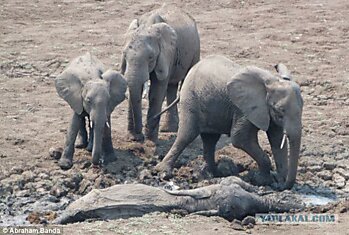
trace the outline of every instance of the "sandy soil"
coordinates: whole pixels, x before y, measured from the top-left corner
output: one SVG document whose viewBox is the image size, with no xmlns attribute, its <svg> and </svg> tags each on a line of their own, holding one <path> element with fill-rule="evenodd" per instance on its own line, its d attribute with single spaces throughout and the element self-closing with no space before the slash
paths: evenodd
<svg viewBox="0 0 349 235">
<path fill-rule="evenodd" d="M 77 150 L 75 156 L 76 166 L 68 172 L 62 172 L 55 161 L 48 156 L 49 147 L 62 147 L 71 112 L 69 106 L 57 96 L 53 83 L 54 78 L 62 71 L 69 60 L 90 50 L 109 67 L 118 68 L 123 41 L 123 36 L 131 20 L 148 11 L 161 6 L 155 1 L 146 0 L 108 1 L 95 1 L 69 0 L 59 1 L 37 0 L 33 1 L 1 0 L 0 7 L 0 178 L 0 208 L 6 207 L 5 196 L 13 199 L 27 197 L 24 192 L 31 194 L 40 187 L 36 184 L 46 178 L 48 184 L 57 178 L 63 179 L 82 171 L 83 177 L 89 174 L 87 162 L 91 156 L 85 150 Z M 349 97 L 349 2 L 338 0 L 329 1 L 323 0 L 278 0 L 254 1 L 221 0 L 213 1 L 184 0 L 175 2 L 196 19 L 200 33 L 202 57 L 212 54 L 222 54 L 243 65 L 255 65 L 273 71 L 273 65 L 279 62 L 286 63 L 301 86 L 305 103 L 303 120 L 304 130 L 299 173 L 294 191 L 329 196 L 339 199 L 348 198 L 349 192 Z M 64 228 L 67 233 L 79 231 L 84 234 L 106 233 L 126 234 L 237 234 L 241 232 L 232 229 L 230 223 L 220 218 L 192 216 L 180 218 L 165 214 L 156 214 L 140 218 L 103 222 L 84 223 L 69 225 Z M 94 187 L 102 187 L 127 181 L 139 180 L 138 166 L 145 162 L 150 166 L 156 164 L 148 159 L 153 158 L 153 147 L 125 142 L 127 102 L 123 102 L 112 114 L 112 133 L 115 148 L 120 160 L 105 170 L 114 177 L 110 180 L 81 189 L 80 183 L 70 200 L 85 194 Z M 323 226 L 307 225 L 291 226 L 259 225 L 246 232 L 261 233 L 271 233 L 312 234 L 318 232 L 345 234 L 349 232 L 347 212 L 339 214 L 341 223 Z M 227 144 L 230 140 L 222 138 L 217 156 L 229 156 L 251 166 L 251 159 Z M 193 172 L 183 166 L 174 182 L 193 188 L 201 183 L 200 176 L 193 181 Z M 186 163 L 202 154 L 201 140 L 196 140 L 183 154 Z M 174 140 L 174 134 L 160 134 L 159 158 L 167 152 Z M 46 187 L 41 195 L 52 193 L 52 185 Z M 268 152 L 268 147 L 262 134 L 262 143 Z M 32 183 L 34 190 L 29 190 L 27 182 Z M 27 176 L 23 186 L 17 185 Z M 89 181 L 96 182 L 96 176 Z M 2 220 L 7 213 L 1 213 Z M 117 178 L 121 170 L 124 174 Z"/>
</svg>

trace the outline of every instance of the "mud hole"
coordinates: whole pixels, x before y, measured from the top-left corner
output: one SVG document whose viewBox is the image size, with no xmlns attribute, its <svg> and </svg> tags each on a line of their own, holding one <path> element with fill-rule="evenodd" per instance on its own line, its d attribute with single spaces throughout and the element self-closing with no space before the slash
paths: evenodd
<svg viewBox="0 0 349 235">
<path fill-rule="evenodd" d="M 52 1 L 40 0 L 32 2 L 19 1 L 4 1 L 0 6 L 0 152 L 0 225 L 39 223 L 44 224 L 49 223 L 70 203 L 95 188 L 104 188 L 112 185 L 138 182 L 160 187 L 188 189 L 211 184 L 217 181 L 209 174 L 203 161 L 201 139 L 196 139 L 182 154 L 176 166 L 175 176 L 170 182 L 162 181 L 160 176 L 153 171 L 155 164 L 164 157 L 175 139 L 175 133 L 167 134 L 161 133 L 158 149 L 150 145 L 125 142 L 127 107 L 126 101 L 117 107 L 112 116 L 112 131 L 114 146 L 118 159 L 99 170 L 91 168 L 91 156 L 86 150 L 76 150 L 73 169 L 62 171 L 48 152 L 51 147 L 62 147 L 71 112 L 67 104 L 57 96 L 52 81 L 64 68 L 70 59 L 90 50 L 108 66 L 117 68 L 123 43 L 123 35 L 132 19 L 161 5 L 152 1 Z M 349 69 L 348 65 L 349 57 L 349 4 L 344 1 L 262 1 L 217 1 L 213 3 L 181 0 L 176 2 L 196 19 L 200 33 L 202 57 L 212 54 L 222 54 L 244 65 L 252 64 L 270 70 L 275 63 L 282 62 L 289 66 L 301 87 L 304 101 L 302 149 L 296 184 L 291 191 L 284 191 L 285 195 L 296 195 L 307 204 L 310 211 L 344 213 L 344 218 L 348 218 L 349 174 Z M 252 183 L 257 174 L 255 162 L 244 153 L 233 148 L 229 143 L 229 138 L 224 136 L 220 140 L 216 155 L 221 170 L 227 175 L 238 175 L 245 180 Z M 213 226 L 225 224 L 211 219 L 189 216 L 186 221 L 204 222 Z M 265 136 L 261 133 L 260 140 L 266 152 L 270 153 Z M 149 215 L 156 218 L 171 226 L 166 215 Z M 261 194 L 273 191 L 273 187 L 260 187 Z M 278 227 L 270 227 L 269 230 L 285 231 Z M 148 101 L 143 100 L 145 114 Z M 257 231 L 261 232 L 265 228 L 257 226 Z"/>
</svg>

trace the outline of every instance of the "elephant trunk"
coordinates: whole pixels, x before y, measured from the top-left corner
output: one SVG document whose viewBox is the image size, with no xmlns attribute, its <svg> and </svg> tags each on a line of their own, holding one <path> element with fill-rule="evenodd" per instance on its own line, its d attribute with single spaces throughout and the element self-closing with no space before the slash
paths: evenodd
<svg viewBox="0 0 349 235">
<path fill-rule="evenodd" d="M 287 178 L 285 184 L 285 188 L 288 189 L 292 188 L 295 182 L 297 173 L 298 163 L 300 151 L 301 139 L 301 130 L 299 130 L 292 134 L 288 134 L 289 144 L 289 148 L 288 167 L 288 171 Z"/>
<path fill-rule="evenodd" d="M 94 165 L 98 165 L 102 156 L 103 151 L 102 150 L 102 144 L 104 136 L 104 129 L 110 127 L 107 116 L 106 108 L 102 109 L 104 110 L 97 110 L 93 111 L 90 113 L 90 117 L 92 122 L 92 128 L 94 137 L 93 139 L 92 158 L 92 162 Z"/>
<path fill-rule="evenodd" d="M 126 77 L 129 89 L 129 112 L 128 116 L 129 126 L 129 131 L 130 131 L 137 135 L 142 133 L 142 96 L 143 86 L 144 82 L 149 79 L 149 74 L 147 70 L 138 68 L 138 70 L 134 70 L 127 68 L 125 76 Z"/>
<path fill-rule="evenodd" d="M 301 116 L 293 116 L 292 118 L 288 119 L 285 120 L 284 127 L 284 134 L 282 139 L 280 148 L 282 149 L 284 145 L 288 146 L 287 145 L 286 137 L 288 139 L 289 147 L 288 151 L 287 168 L 287 175 L 285 175 L 286 180 L 283 188 L 286 189 L 291 189 L 294 184 L 296 179 L 298 164 L 299 156 L 300 152 L 301 138 L 302 129 Z"/>
</svg>

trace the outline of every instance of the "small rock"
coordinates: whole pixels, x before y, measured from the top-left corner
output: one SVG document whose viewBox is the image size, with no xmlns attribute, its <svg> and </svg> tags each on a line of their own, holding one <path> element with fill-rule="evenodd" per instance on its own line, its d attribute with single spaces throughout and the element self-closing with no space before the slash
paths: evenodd
<svg viewBox="0 0 349 235">
<path fill-rule="evenodd" d="M 309 171 L 316 172 L 318 172 L 322 170 L 323 168 L 319 165 L 312 165 L 314 166 L 309 166 L 307 167 Z"/>
<path fill-rule="evenodd" d="M 234 219 L 231 224 L 232 229 L 239 231 L 244 231 L 245 229 L 242 225 L 241 223 L 242 222 L 236 219 Z"/>
<path fill-rule="evenodd" d="M 33 172 L 28 170 L 29 171 L 24 171 L 21 175 L 21 179 L 23 182 L 25 184 L 29 182 L 33 182 L 35 177 L 34 173 Z"/>
<path fill-rule="evenodd" d="M 96 188 L 100 188 L 98 189 L 105 188 L 104 181 L 103 179 L 105 178 L 101 175 L 102 176 L 100 176 L 96 179 L 94 183 L 95 187 Z"/>
<path fill-rule="evenodd" d="M 56 197 L 60 197 L 64 196 L 68 194 L 68 189 L 61 183 L 56 183 L 51 189 L 50 194 Z"/>
<path fill-rule="evenodd" d="M 64 183 L 67 187 L 74 190 L 78 190 L 80 182 L 83 180 L 83 177 L 81 173 L 79 172 L 75 174 L 74 174 L 67 179 Z"/>
<path fill-rule="evenodd" d="M 15 166 L 11 168 L 10 173 L 11 174 L 22 174 L 23 173 L 23 169 L 21 167 Z"/>
<path fill-rule="evenodd" d="M 46 212 L 44 215 L 44 216 L 48 221 L 52 221 L 57 218 L 57 213 L 53 211 L 48 211 L 50 212 Z"/>
<path fill-rule="evenodd" d="M 317 176 L 323 179 L 324 180 L 331 180 L 332 178 L 332 174 L 329 170 L 325 170 L 320 172 L 319 173 L 318 171 Z"/>
<path fill-rule="evenodd" d="M 47 195 L 46 198 L 48 202 L 58 203 L 60 200 L 55 196 L 51 195 Z"/>
<path fill-rule="evenodd" d="M 348 210 L 348 208 L 344 206 L 342 206 L 341 208 L 340 206 L 339 213 L 346 213 Z"/>
<path fill-rule="evenodd" d="M 325 162 L 324 161 L 323 166 L 326 170 L 332 170 L 336 168 L 337 166 L 338 165 L 334 162 Z"/>
<path fill-rule="evenodd" d="M 249 216 L 248 216 L 243 219 L 241 224 L 244 226 L 248 225 L 250 224 L 255 225 L 256 223 L 255 217 Z"/>
<path fill-rule="evenodd" d="M 28 221 L 32 224 L 39 224 L 41 220 L 40 217 L 39 213 L 35 212 L 31 212 L 33 213 L 30 213 L 26 219 Z"/>
<path fill-rule="evenodd" d="M 347 180 L 349 180 L 349 171 L 346 170 L 342 168 L 335 168 L 333 172 L 336 173 L 337 173 L 342 176 Z"/>
<path fill-rule="evenodd" d="M 152 177 L 151 172 L 150 170 L 146 169 L 145 169 L 140 172 L 138 177 L 140 181 L 141 180 L 142 181 L 146 179 L 150 179 Z"/>
<path fill-rule="evenodd" d="M 83 163 L 80 167 L 80 169 L 86 169 L 90 167 L 92 163 L 90 161 L 87 161 L 83 162 Z"/>
<path fill-rule="evenodd" d="M 300 173 L 304 173 L 308 172 L 308 169 L 305 167 L 300 166 L 299 168 L 298 166 L 298 172 Z"/>
<path fill-rule="evenodd" d="M 39 173 L 38 178 L 45 180 L 50 178 L 48 174 L 44 173 Z"/>
<path fill-rule="evenodd" d="M 98 169 L 96 170 L 93 169 L 95 168 L 90 168 L 86 174 L 84 175 L 84 179 L 85 178 L 90 181 L 93 182 L 99 177 Z M 96 171 L 97 171 L 98 172 L 94 172 Z"/>
<path fill-rule="evenodd" d="M 21 190 L 23 191 L 19 191 L 15 194 L 16 196 L 17 197 L 29 197 L 31 195 L 30 190 Z"/>
<path fill-rule="evenodd" d="M 333 176 L 333 181 L 334 181 L 337 188 L 340 189 L 344 187 L 346 183 L 345 180 L 346 179 L 342 176 L 336 173 Z"/>
<path fill-rule="evenodd" d="M 254 224 L 250 223 L 245 227 L 248 229 L 252 229 L 254 226 Z"/>
<path fill-rule="evenodd" d="M 59 148 L 52 147 L 49 149 L 49 153 L 50 157 L 52 157 L 54 159 L 59 160 L 61 157 L 63 150 L 64 149 L 57 147 Z"/>
<path fill-rule="evenodd" d="M 88 192 L 88 188 L 91 186 L 91 182 L 86 179 L 83 179 L 80 184 L 80 186 L 78 192 L 78 193 L 82 195 Z"/>
</svg>

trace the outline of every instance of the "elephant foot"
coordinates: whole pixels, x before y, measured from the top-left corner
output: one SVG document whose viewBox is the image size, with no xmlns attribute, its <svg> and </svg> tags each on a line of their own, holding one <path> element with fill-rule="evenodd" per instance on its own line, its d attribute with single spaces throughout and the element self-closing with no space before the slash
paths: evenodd
<svg viewBox="0 0 349 235">
<path fill-rule="evenodd" d="M 250 176 L 251 176 L 251 179 L 252 183 L 258 186 L 263 186 L 270 185 L 274 182 L 273 179 L 272 175 L 268 172 L 262 172 L 258 171 L 260 172 L 252 172 Z"/>
<path fill-rule="evenodd" d="M 96 155 L 92 156 L 92 163 L 94 166 L 98 166 L 101 165 L 102 161 L 101 160 L 103 159 L 100 158 L 100 154 L 94 154 Z"/>
<path fill-rule="evenodd" d="M 73 165 L 72 160 L 69 159 L 65 157 L 63 157 L 59 160 L 58 164 L 61 168 L 62 170 L 66 170 L 70 169 Z"/>
<path fill-rule="evenodd" d="M 103 164 L 108 164 L 117 160 L 116 156 L 114 152 L 114 151 L 110 153 L 107 153 L 104 155 L 104 159 Z"/>
<path fill-rule="evenodd" d="M 138 134 L 128 133 L 127 138 L 128 141 L 130 141 L 143 142 L 144 140 L 145 139 L 143 134 L 142 133 Z"/>
<path fill-rule="evenodd" d="M 285 178 L 284 175 L 285 174 L 277 173 L 273 171 L 272 173 L 271 171 L 271 176 L 272 176 L 275 183 L 280 184 L 284 184 L 286 180 L 286 176 Z"/>
<path fill-rule="evenodd" d="M 156 145 L 156 144 L 158 141 L 158 134 L 153 132 L 151 133 L 147 133 L 146 131 L 146 140 L 152 142 Z"/>
<path fill-rule="evenodd" d="M 86 148 L 86 149 L 88 152 L 92 152 L 93 148 L 93 144 L 88 144 Z"/>
<path fill-rule="evenodd" d="M 173 174 L 172 176 L 172 166 L 171 168 L 168 164 L 162 162 L 158 163 L 155 167 L 155 170 L 160 173 L 160 175 L 162 179 L 167 180 L 171 178 L 172 178 Z"/>
</svg>

